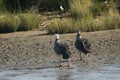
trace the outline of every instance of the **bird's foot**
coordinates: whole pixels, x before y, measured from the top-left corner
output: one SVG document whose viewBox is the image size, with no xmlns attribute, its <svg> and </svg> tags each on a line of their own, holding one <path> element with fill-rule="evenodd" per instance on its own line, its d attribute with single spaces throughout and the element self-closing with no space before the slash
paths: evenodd
<svg viewBox="0 0 120 80">
<path fill-rule="evenodd" d="M 68 67 L 72 66 L 70 65 L 72 64 L 68 64 Z"/>
<path fill-rule="evenodd" d="M 62 67 L 64 65 L 61 64 L 59 65 L 58 66 L 58 67 Z"/>
<path fill-rule="evenodd" d="M 73 65 L 69 64 L 68 67 L 68 69 L 73 69 L 75 67 Z"/>
<path fill-rule="evenodd" d="M 81 58 L 78 60 L 82 61 L 84 59 Z"/>
</svg>

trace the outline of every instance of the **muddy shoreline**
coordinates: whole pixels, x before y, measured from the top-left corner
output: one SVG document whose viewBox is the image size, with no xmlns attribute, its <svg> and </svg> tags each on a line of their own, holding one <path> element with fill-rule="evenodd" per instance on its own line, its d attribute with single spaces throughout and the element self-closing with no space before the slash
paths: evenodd
<svg viewBox="0 0 120 80">
<path fill-rule="evenodd" d="M 57 66 L 58 62 L 58 57 L 55 53 L 53 49 L 54 37 L 54 35 L 46 35 L 46 32 L 36 31 L 29 31 L 27 32 L 19 32 L 4 34 L 0 34 L 0 69 L 4 70 L 5 69 L 9 69 L 26 68 L 35 67 L 42 68 L 49 67 L 53 67 Z M 100 31 L 96 32 L 90 32 L 82 33 L 82 37 L 85 37 L 89 39 L 92 45 L 92 53 L 90 53 L 91 65 L 111 64 L 119 64 L 120 62 L 120 29 L 115 29 L 117 30 Z M 78 61 L 79 57 L 79 52 L 76 50 L 74 45 L 76 33 L 71 33 L 73 34 L 61 34 L 60 37 L 61 41 L 66 42 L 69 44 L 72 54 L 72 64 L 76 66 L 81 66 L 88 65 L 83 61 Z M 84 57 L 84 53 L 82 56 Z M 67 65 L 64 63 L 63 63 L 63 64 Z"/>
</svg>

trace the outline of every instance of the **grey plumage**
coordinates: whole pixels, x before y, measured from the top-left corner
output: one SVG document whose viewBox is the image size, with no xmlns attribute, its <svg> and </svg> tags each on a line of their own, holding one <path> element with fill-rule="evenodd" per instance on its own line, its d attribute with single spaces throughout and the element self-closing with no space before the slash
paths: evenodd
<svg viewBox="0 0 120 80">
<path fill-rule="evenodd" d="M 54 43 L 54 50 L 58 55 L 62 55 L 63 60 L 64 59 L 68 59 L 69 58 L 71 53 L 69 49 L 69 46 L 65 43 L 64 43 L 57 41 L 57 38 Z"/>
<path fill-rule="evenodd" d="M 91 45 L 89 41 L 87 40 L 89 39 L 83 38 L 79 39 L 77 39 L 75 43 L 76 48 L 80 51 L 81 51 L 86 54 L 91 52 L 90 49 Z"/>
<path fill-rule="evenodd" d="M 91 44 L 87 38 L 82 38 L 81 36 L 81 32 L 79 31 L 77 31 L 77 34 L 75 44 L 76 48 L 80 51 L 87 55 L 87 54 L 91 52 Z"/>
<path fill-rule="evenodd" d="M 64 59 L 68 59 L 68 67 L 70 65 L 70 61 L 71 53 L 68 45 L 66 44 L 68 43 L 62 43 L 59 39 L 59 35 L 57 34 L 55 34 L 56 37 L 54 43 L 54 51 L 60 56 Z"/>
</svg>

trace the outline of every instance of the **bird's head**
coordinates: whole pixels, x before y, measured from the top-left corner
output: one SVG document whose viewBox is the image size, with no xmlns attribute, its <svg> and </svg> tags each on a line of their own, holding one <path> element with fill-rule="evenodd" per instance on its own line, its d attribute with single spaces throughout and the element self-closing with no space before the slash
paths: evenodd
<svg viewBox="0 0 120 80">
<path fill-rule="evenodd" d="M 55 39 L 59 40 L 59 34 L 55 34 Z"/>
<path fill-rule="evenodd" d="M 76 30 L 77 36 L 75 37 L 80 38 L 81 38 L 81 33 L 83 33 L 79 30 Z"/>
<path fill-rule="evenodd" d="M 80 30 L 76 30 L 77 34 L 81 35 L 81 31 Z"/>
</svg>

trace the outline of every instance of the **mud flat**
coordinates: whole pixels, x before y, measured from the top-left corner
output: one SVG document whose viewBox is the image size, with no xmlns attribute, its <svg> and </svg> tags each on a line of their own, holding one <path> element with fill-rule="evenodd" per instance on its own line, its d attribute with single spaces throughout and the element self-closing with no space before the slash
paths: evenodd
<svg viewBox="0 0 120 80">
<path fill-rule="evenodd" d="M 53 48 L 54 39 L 54 35 L 46 35 L 46 32 L 36 31 L 29 31 L 27 32 L 19 32 L 4 34 L 0 34 L 0 70 L 10 69 L 14 70 L 21 69 L 30 68 L 37 69 L 52 68 L 56 68 L 57 65 L 59 61 L 58 60 L 58 56 L 54 53 Z M 72 57 L 72 64 L 77 67 L 85 66 L 92 67 L 90 66 L 94 67 L 108 64 L 115 65 L 120 64 L 120 29 L 115 29 L 117 30 L 100 31 L 96 32 L 88 32 L 82 33 L 82 37 L 88 38 L 90 41 L 92 45 L 92 52 L 90 56 L 90 62 L 88 65 L 84 60 L 82 61 L 78 61 L 79 57 L 79 52 L 76 50 L 74 45 L 76 33 L 68 34 L 61 34 L 60 37 L 61 41 L 66 42 L 70 45 L 70 48 L 73 56 Z M 82 55 L 83 57 L 84 59 L 84 55 Z M 66 65 L 65 63 L 62 64 Z"/>
</svg>

